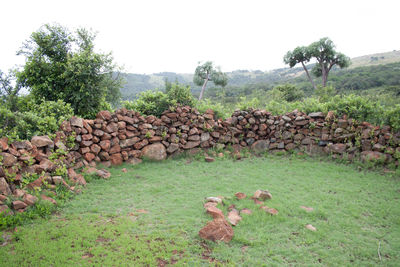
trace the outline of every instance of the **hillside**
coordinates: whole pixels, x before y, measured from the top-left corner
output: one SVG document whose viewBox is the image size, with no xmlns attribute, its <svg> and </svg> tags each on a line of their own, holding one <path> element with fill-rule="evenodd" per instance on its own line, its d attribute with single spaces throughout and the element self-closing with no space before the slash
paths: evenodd
<svg viewBox="0 0 400 267">
<path fill-rule="evenodd" d="M 304 71 L 302 67 L 297 67 L 293 68 L 283 68 L 266 71 L 257 70 L 253 71 L 243 70 L 238 70 L 227 73 L 229 80 L 227 88 L 233 88 L 246 86 L 250 86 L 268 88 L 276 84 L 288 82 L 297 83 L 301 83 L 305 81 L 304 76 Z M 124 73 L 123 75 L 127 82 L 121 90 L 123 100 L 131 100 L 135 98 L 138 93 L 152 89 L 164 89 L 164 80 L 175 81 L 181 83 L 190 85 L 194 94 L 197 94 L 200 90 L 199 86 L 194 85 L 193 80 L 193 73 L 188 73 L 161 72 L 152 74 L 140 74 Z M 390 52 L 373 54 L 357 57 L 351 59 L 352 63 L 348 69 L 342 70 L 333 70 L 331 76 L 331 80 L 335 80 L 334 76 L 337 74 L 342 77 L 351 78 L 353 83 L 358 88 L 353 88 L 348 82 L 344 88 L 348 89 L 360 89 L 360 87 L 365 86 L 365 82 L 357 79 L 365 78 L 369 80 L 374 79 L 368 76 L 368 72 L 375 76 L 377 70 L 382 71 L 379 65 L 385 65 L 392 63 L 400 62 L 400 50 L 395 50 Z M 211 88 L 215 86 L 211 83 L 207 86 Z M 307 65 L 310 69 L 313 64 Z M 342 87 L 343 82 L 339 85 Z M 390 64 L 387 68 L 391 68 Z M 362 73 L 362 76 L 357 74 Z M 245 90 L 252 90 L 250 88 Z"/>
</svg>

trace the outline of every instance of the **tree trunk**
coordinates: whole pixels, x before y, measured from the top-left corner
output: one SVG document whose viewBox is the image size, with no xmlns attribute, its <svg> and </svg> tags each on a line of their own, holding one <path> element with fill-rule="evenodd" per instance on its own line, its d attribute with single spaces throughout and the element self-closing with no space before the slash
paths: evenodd
<svg viewBox="0 0 400 267">
<path fill-rule="evenodd" d="M 326 87 L 328 72 L 328 71 L 324 65 L 325 64 L 321 64 L 322 75 L 322 79 L 323 87 Z"/>
<path fill-rule="evenodd" d="M 199 97 L 198 101 L 199 99 L 199 101 L 202 100 L 203 96 L 207 83 L 209 79 L 209 74 L 207 74 L 207 76 L 202 87 Z"/>
<path fill-rule="evenodd" d="M 316 90 L 317 88 L 307 69 L 303 62 L 301 62 L 302 65 L 306 73 L 309 80 L 312 84 L 313 88 Z"/>
</svg>

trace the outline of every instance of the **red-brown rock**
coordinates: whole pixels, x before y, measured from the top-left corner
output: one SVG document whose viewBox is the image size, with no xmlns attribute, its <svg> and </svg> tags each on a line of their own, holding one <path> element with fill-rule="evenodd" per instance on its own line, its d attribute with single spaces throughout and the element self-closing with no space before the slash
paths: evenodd
<svg viewBox="0 0 400 267">
<path fill-rule="evenodd" d="M 0 178 L 0 194 L 2 194 L 6 196 L 9 195 L 13 194 L 12 193 L 7 182 L 6 182 L 5 178 Z"/>
<path fill-rule="evenodd" d="M 119 153 L 115 153 L 117 154 L 113 154 L 110 156 L 110 160 L 112 164 L 113 165 L 121 165 L 123 163 L 123 159 L 121 154 Z"/>
<path fill-rule="evenodd" d="M 4 151 L 8 150 L 8 139 L 7 137 L 3 137 L 1 138 L 0 139 L 0 151 Z"/>
<path fill-rule="evenodd" d="M 237 192 L 235 195 L 239 201 L 240 200 L 246 198 L 246 194 L 245 194 L 241 192 Z"/>
<path fill-rule="evenodd" d="M 36 146 L 37 148 L 49 146 L 53 146 L 53 142 L 47 135 L 45 136 L 36 136 L 32 137 L 31 141 L 32 145 Z"/>
<path fill-rule="evenodd" d="M 35 204 L 38 200 L 38 198 L 37 197 L 30 194 L 28 194 L 26 193 L 23 198 L 23 202 L 27 204 L 29 206 L 31 206 Z"/>
<path fill-rule="evenodd" d="M 214 220 L 215 219 L 224 219 L 225 217 L 222 211 L 213 205 L 209 205 L 206 209 L 206 212 L 212 216 Z"/>
<path fill-rule="evenodd" d="M 101 147 L 100 146 L 96 144 L 92 144 L 90 148 L 93 153 L 97 155 L 100 151 L 101 149 Z"/>
<path fill-rule="evenodd" d="M 95 159 L 93 158 L 97 157 L 92 153 L 87 153 L 85 154 L 84 155 L 84 159 L 89 162 L 93 160 Z"/>
<path fill-rule="evenodd" d="M 166 159 L 167 155 L 166 150 L 163 144 L 159 143 L 155 144 L 152 144 L 147 146 L 142 149 L 143 156 L 149 159 L 154 160 L 162 160 Z"/>
<path fill-rule="evenodd" d="M 14 209 L 16 210 L 25 209 L 27 206 L 27 204 L 21 201 L 17 200 L 15 201 L 13 201 L 12 204 Z"/>
<path fill-rule="evenodd" d="M 52 198 L 42 194 L 41 197 L 43 200 L 48 201 L 55 205 L 57 205 L 57 202 Z"/>
<path fill-rule="evenodd" d="M 243 219 L 242 218 L 239 214 L 239 211 L 235 210 L 237 209 L 232 209 L 228 214 L 228 219 L 229 223 L 230 223 L 234 226 L 236 226 L 239 221 Z"/>
<path fill-rule="evenodd" d="M 3 152 L 4 153 L 0 153 L 0 154 L 3 158 L 2 165 L 3 163 L 3 166 L 7 167 L 11 167 L 15 164 L 17 163 L 17 158 L 13 155 L 12 154 Z"/>
<path fill-rule="evenodd" d="M 207 223 L 199 232 L 199 236 L 204 239 L 210 240 L 214 242 L 219 241 L 223 241 L 227 243 L 229 243 L 232 239 L 234 235 L 233 229 L 232 228 L 230 224 L 224 219 L 217 219 Z"/>
<path fill-rule="evenodd" d="M 106 110 L 102 110 L 104 111 L 100 111 L 97 115 L 96 118 L 99 119 L 101 119 L 107 121 L 111 120 L 112 116 L 110 112 Z"/>
<path fill-rule="evenodd" d="M 121 152 L 121 148 L 119 144 L 115 144 L 117 145 L 112 146 L 109 151 L 109 154 L 113 154 Z"/>
</svg>

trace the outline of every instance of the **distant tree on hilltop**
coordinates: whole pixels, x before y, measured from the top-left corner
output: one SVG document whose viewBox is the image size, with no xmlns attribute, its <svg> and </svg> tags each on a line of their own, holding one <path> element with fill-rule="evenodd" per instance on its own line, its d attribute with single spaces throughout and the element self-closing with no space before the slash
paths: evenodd
<svg viewBox="0 0 400 267">
<path fill-rule="evenodd" d="M 228 79 L 226 74 L 222 72 L 219 68 L 215 68 L 213 67 L 213 63 L 210 61 L 208 61 L 201 65 L 200 65 L 196 68 L 194 76 L 193 81 L 196 85 L 201 86 L 202 84 L 202 88 L 199 96 L 199 100 L 201 100 L 204 94 L 205 89 L 208 82 L 208 81 L 212 81 L 215 85 L 219 85 L 223 87 L 227 85 Z"/>
<path fill-rule="evenodd" d="M 299 63 L 301 63 L 304 69 L 309 80 L 312 84 L 316 91 L 317 88 L 305 65 L 307 63 L 313 58 L 317 61 L 315 65 L 312 70 L 312 73 L 317 77 L 322 77 L 322 86 L 326 88 L 329 73 L 333 66 L 337 65 L 341 68 L 348 67 L 350 63 L 350 59 L 342 53 L 336 52 L 334 43 L 328 38 L 326 37 L 307 46 L 296 47 L 293 51 L 288 51 L 284 58 L 285 64 L 289 64 L 290 69 Z"/>
</svg>

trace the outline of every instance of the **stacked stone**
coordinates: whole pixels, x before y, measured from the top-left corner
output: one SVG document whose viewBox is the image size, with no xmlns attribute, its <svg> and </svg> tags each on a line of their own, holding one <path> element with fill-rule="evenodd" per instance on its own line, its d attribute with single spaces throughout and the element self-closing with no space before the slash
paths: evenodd
<svg viewBox="0 0 400 267">
<path fill-rule="evenodd" d="M 74 168 L 101 163 L 105 165 L 117 165 L 125 161 L 136 163 L 140 157 L 145 157 L 160 160 L 183 151 L 203 149 L 219 146 L 232 145 L 236 151 L 244 147 L 249 147 L 256 151 L 287 151 L 295 149 L 313 154 L 320 153 L 329 153 L 339 157 L 347 154 L 350 158 L 360 154 L 362 160 L 379 160 L 383 162 L 399 164 L 400 146 L 400 132 L 395 133 L 387 126 L 374 126 L 365 122 L 359 123 L 346 117 L 338 118 L 331 112 L 326 115 L 321 112 L 306 114 L 297 110 L 280 116 L 275 116 L 265 110 L 251 109 L 244 111 L 237 110 L 227 120 L 216 119 L 213 110 L 208 110 L 203 114 L 187 105 L 163 112 L 160 118 L 152 116 L 144 116 L 134 111 L 121 109 L 112 114 L 108 111 L 100 111 L 94 121 L 75 117 L 62 123 L 60 131 L 56 133 L 53 141 L 47 136 L 34 136 L 31 141 L 21 141 L 8 144 L 7 138 L 0 138 L 0 194 L 5 195 L 15 191 L 15 185 L 20 184 L 23 173 L 45 173 L 44 177 L 50 185 L 60 182 L 51 175 L 59 163 L 49 159 L 50 154 L 58 148 L 69 151 L 66 158 L 57 160 L 70 167 L 75 162 Z M 69 178 L 80 184 L 85 184 L 83 177 L 69 170 Z M 65 144 L 72 137 L 75 141 L 74 147 L 68 150 Z M 11 179 L 6 180 L 5 177 L 13 177 L 13 183 L 9 183 Z"/>
<path fill-rule="evenodd" d="M 8 210 L 7 206 L 3 203 L 10 194 L 23 199 L 23 201 L 16 200 L 12 203 L 15 210 L 20 211 L 24 211 L 26 207 L 33 205 L 38 199 L 22 190 L 16 189 L 16 186 L 21 184 L 22 180 L 22 175 L 37 174 L 42 175 L 36 180 L 26 186 L 31 189 L 35 189 L 35 187 L 40 187 L 44 180 L 52 187 L 55 187 L 56 183 L 51 175 L 60 163 L 68 165 L 75 160 L 67 156 L 65 159 L 51 160 L 49 158 L 53 150 L 59 148 L 66 149 L 63 141 L 66 137 L 63 132 L 57 132 L 54 141 L 47 136 L 34 136 L 31 141 L 18 141 L 8 144 L 8 139 L 4 137 L 0 139 L 0 154 L 1 158 L 0 171 L 0 212 Z M 51 199 L 43 195 L 42 198 L 49 200 Z M 9 214 L 13 211 L 7 211 Z"/>
<path fill-rule="evenodd" d="M 97 162 L 101 162 L 106 165 L 117 164 L 144 156 L 156 159 L 163 159 L 170 155 L 176 154 L 186 150 L 231 145 L 237 150 L 247 146 L 257 151 L 287 151 L 295 149 L 313 154 L 320 153 L 328 153 L 338 155 L 348 154 L 350 158 L 360 152 L 363 159 L 382 159 L 389 162 L 394 160 L 393 154 L 399 153 L 400 133 L 393 134 L 388 126 L 378 127 L 365 123 L 359 123 L 346 117 L 336 119 L 332 111 L 326 115 L 321 112 L 307 114 L 296 110 L 280 116 L 275 116 L 265 110 L 251 109 L 244 111 L 235 111 L 232 116 L 224 121 L 220 119 L 216 120 L 213 110 L 208 110 L 203 114 L 188 106 L 165 111 L 160 118 L 149 116 L 145 117 L 137 112 L 121 109 L 112 114 L 107 111 L 100 112 L 95 120 L 85 120 L 78 118 L 73 118 L 64 124 L 63 131 L 69 136 L 73 131 L 76 135 L 76 146 L 71 157 L 82 158 L 82 165 L 93 165 Z"/>
</svg>

